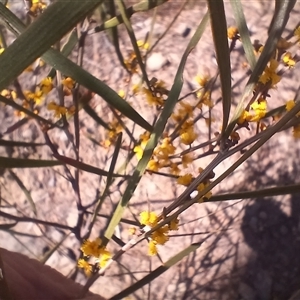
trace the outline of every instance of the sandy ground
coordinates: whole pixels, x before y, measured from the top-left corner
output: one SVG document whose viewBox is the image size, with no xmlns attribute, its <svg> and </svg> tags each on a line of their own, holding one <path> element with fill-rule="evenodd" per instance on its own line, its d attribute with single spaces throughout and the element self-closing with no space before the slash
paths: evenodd
<svg viewBox="0 0 300 300">
<path fill-rule="evenodd" d="M 254 300 L 259 299 L 287 299 L 300 285 L 300 248 L 299 195 L 289 195 L 264 199 L 228 201 L 197 205 L 180 215 L 180 228 L 165 246 L 158 248 L 163 262 L 192 243 L 203 242 L 199 249 L 147 286 L 126 299 L 148 299 L 148 290 L 151 295 L 149 299 L 234 299 Z M 227 192 L 257 189 L 270 186 L 296 183 L 299 176 L 299 142 L 292 139 L 290 130 L 276 135 L 257 153 L 241 166 L 214 190 L 214 194 Z M 71 226 L 76 224 L 78 216 L 75 200 L 76 196 L 70 183 L 61 175 L 65 170 L 61 167 L 54 168 L 13 170 L 30 192 L 37 208 L 38 218 Z M 205 12 L 204 2 L 183 11 L 167 35 L 154 51 L 169 61 L 157 71 L 149 71 L 149 77 L 154 76 L 166 82 L 167 88 L 171 87 L 180 59 L 190 38 Z M 150 258 L 146 255 L 147 247 L 145 242 L 127 252 L 92 286 L 92 291 L 109 298 L 144 276 L 160 264 L 158 257 Z M 126 72 L 120 67 L 112 45 L 103 33 L 87 37 L 84 67 L 115 90 L 127 89 Z M 17 224 L 12 230 L 31 235 L 25 236 L 0 230 L 1 246 L 37 258 L 42 258 L 46 251 L 65 237 L 65 232 L 52 227 L 25 222 Z M 182 190 L 170 179 L 156 175 L 145 175 L 138 186 L 130 203 L 130 209 L 125 216 L 132 220 L 150 205 L 153 210 L 159 211 L 174 200 Z M 100 142 L 103 138 L 103 130 L 82 111 L 80 115 L 81 127 L 81 157 L 84 162 L 107 170 L 111 159 L 111 152 L 93 143 L 87 138 L 88 134 Z M 209 29 L 207 30 L 197 47 L 189 57 L 184 76 L 185 82 L 182 95 L 190 91 L 189 86 L 196 74 L 205 72 L 213 76 L 216 71 L 213 47 Z M 264 43 L 274 8 L 272 1 L 242 1 L 253 42 L 255 38 Z M 6 206 L 6 212 L 34 217 L 30 204 L 9 171 L 5 170 L 1 178 L 1 196 Z M 46 262 L 66 275 L 73 273 L 75 263 L 74 258 L 79 256 L 79 241 L 72 235 L 65 239 L 60 247 Z M 299 77 L 299 65 L 283 80 L 271 94 L 270 108 L 293 98 Z M 232 54 L 233 84 L 234 101 L 238 101 L 247 78 L 243 64 L 246 60 L 238 44 Z M 85 205 L 96 199 L 97 191 L 103 189 L 105 181 L 97 176 L 81 172 L 80 179 L 81 198 Z M 4 138 L 26 141 L 43 142 L 43 136 L 34 122 L 29 122 Z M 51 151 L 45 147 L 16 150 L 0 148 L 1 154 L 14 157 L 51 158 Z M 161 7 L 156 17 L 155 35 L 160 35 L 181 6 L 175 1 L 173 8 Z M 150 27 L 152 14 L 134 14 L 133 23 L 137 38 L 143 38 Z M 51 137 L 64 155 L 71 155 L 71 146 L 63 132 L 52 130 Z M 105 201 L 102 213 L 107 216 L 116 204 L 125 188 L 124 184 L 118 188 L 114 187 L 109 198 Z M 132 101 L 134 108 L 149 121 L 154 112 L 138 97 Z M 1 107 L 0 118 L 4 132 L 16 120 L 9 108 Z M 108 110 L 104 102 L 97 95 L 93 100 L 95 111 L 101 116 L 107 115 Z M 288 35 L 296 26 L 300 7 L 297 2 L 284 36 Z M 218 178 L 241 154 L 237 153 L 214 170 Z M 128 242 L 128 225 L 122 223 L 115 232 L 124 242 Z M 97 221 L 93 234 L 94 238 L 105 228 L 107 221 L 104 217 Z M 221 107 L 217 105 L 213 113 L 216 120 L 212 130 L 218 130 L 220 125 Z M 207 166 L 213 157 L 209 156 L 197 161 L 192 171 Z M 129 44 L 124 28 L 121 27 L 122 48 L 126 54 Z M 207 127 L 198 124 L 199 139 L 194 144 L 203 142 Z M 234 24 L 230 3 L 225 2 L 229 26 Z M 212 94 L 215 101 L 220 95 L 217 87 Z M 78 274 L 77 281 L 84 282 L 84 274 Z M 119 246 L 111 244 L 111 250 L 116 251 Z M 184 30 L 191 30 L 187 37 L 183 35 Z"/>
</svg>

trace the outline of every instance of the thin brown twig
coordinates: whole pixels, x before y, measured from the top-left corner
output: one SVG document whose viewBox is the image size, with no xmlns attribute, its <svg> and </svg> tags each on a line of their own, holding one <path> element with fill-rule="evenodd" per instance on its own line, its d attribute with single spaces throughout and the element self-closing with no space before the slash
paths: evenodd
<svg viewBox="0 0 300 300">
<path fill-rule="evenodd" d="M 56 227 L 62 229 L 69 230 L 73 232 L 74 230 L 74 228 L 69 226 L 57 223 L 46 221 L 34 218 L 28 217 L 20 217 L 7 213 L 0 211 L 0 216 L 5 218 L 7 219 L 14 220 L 18 222 L 32 222 L 36 224 L 40 224 L 48 226 Z"/>
</svg>

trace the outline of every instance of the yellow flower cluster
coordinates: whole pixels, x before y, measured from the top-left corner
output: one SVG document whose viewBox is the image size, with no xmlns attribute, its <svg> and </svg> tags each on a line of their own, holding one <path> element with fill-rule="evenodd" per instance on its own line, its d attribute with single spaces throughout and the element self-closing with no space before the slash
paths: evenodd
<svg viewBox="0 0 300 300">
<path fill-rule="evenodd" d="M 36 105 L 40 105 L 45 98 L 51 91 L 54 87 L 53 82 L 51 77 L 47 77 L 42 80 L 36 88 L 34 92 L 28 90 L 22 91 L 25 98 L 22 103 L 22 106 L 27 109 L 32 109 L 36 114 L 39 111 L 35 109 Z M 53 110 L 55 117 L 60 117 L 67 114 L 72 115 L 74 114 L 75 109 L 74 105 L 68 108 L 58 105 L 52 100 L 47 106 L 47 110 Z M 71 78 L 67 77 L 61 81 L 64 89 L 64 94 L 68 96 L 71 92 L 71 90 L 74 86 L 75 82 Z M 16 94 L 14 91 L 10 91 L 10 99 L 16 100 Z M 8 98 L 8 94 L 5 89 L 1 94 Z M 26 115 L 22 112 L 17 112 L 17 115 L 23 117 Z"/>
<path fill-rule="evenodd" d="M 286 106 L 287 107 L 285 107 L 287 111 L 293 110 L 291 109 L 294 108 L 295 104 L 295 101 L 293 100 L 289 100 L 288 102 L 287 100 Z M 300 116 L 300 112 L 296 114 L 298 115 L 296 116 Z"/>
<path fill-rule="evenodd" d="M 181 170 L 178 165 L 180 163 L 176 163 L 171 160 L 171 156 L 175 154 L 176 148 L 172 143 L 169 137 L 165 137 L 162 141 L 160 145 L 159 145 L 154 149 L 152 157 L 149 162 L 147 166 L 147 170 L 151 173 L 151 171 L 156 172 L 163 168 L 168 167 L 170 174 L 179 176 Z M 150 132 L 146 132 L 140 136 L 140 141 L 141 141 L 139 145 L 135 146 L 134 151 L 138 160 L 142 158 L 143 153 L 150 136 Z M 193 160 L 193 154 L 185 154 L 181 156 L 181 163 L 183 168 L 187 168 L 191 164 Z"/>
<path fill-rule="evenodd" d="M 138 47 L 144 50 L 148 50 L 150 47 L 149 43 L 147 41 L 139 40 L 137 42 Z"/>
<path fill-rule="evenodd" d="M 148 132 L 146 132 L 140 135 L 140 144 L 134 147 L 134 151 L 136 154 L 137 159 L 140 160 L 142 158 L 145 147 L 150 137 L 150 133 Z"/>
<path fill-rule="evenodd" d="M 73 115 L 75 112 L 75 106 L 73 105 L 68 108 L 57 104 L 53 101 L 49 102 L 46 109 L 51 110 L 54 112 L 54 116 L 58 118 L 62 117 L 64 115 Z M 54 86 L 53 85 L 52 79 L 51 77 L 47 77 L 40 82 L 40 91 L 41 89 L 43 95 L 47 95 L 52 90 Z M 72 78 L 68 77 L 67 77 L 61 80 L 61 82 L 63 86 L 64 95 L 66 95 L 66 96 L 71 94 L 71 90 L 74 88 L 75 82 Z"/>
<path fill-rule="evenodd" d="M 17 98 L 17 93 L 13 90 L 5 89 L 0 92 L 0 95 L 10 100 L 15 101 Z M 20 111 L 14 111 L 14 114 L 19 117 L 23 118 L 27 115 L 24 112 Z M 30 103 L 26 100 L 25 99 L 22 103 L 23 108 L 30 109 Z M 34 110 L 34 113 L 38 113 L 37 110 Z"/>
<path fill-rule="evenodd" d="M 236 27 L 229 27 L 227 30 L 227 35 L 230 40 L 236 40 L 240 38 L 238 28 Z"/>
<path fill-rule="evenodd" d="M 181 125 L 178 131 L 181 144 L 190 146 L 196 139 L 198 135 L 195 131 L 193 116 L 194 107 L 186 101 L 179 101 L 177 107 L 177 111 L 172 114 L 172 118 L 176 123 Z M 180 175 L 180 169 L 177 164 L 171 161 L 170 156 L 174 155 L 176 149 L 171 140 L 168 136 L 165 136 L 160 145 L 155 148 L 153 155 L 147 166 L 148 171 L 158 172 L 162 168 L 168 166 L 170 169 L 170 173 L 174 175 Z M 169 91 L 167 90 L 163 81 L 160 81 L 154 78 L 150 81 L 151 89 L 145 88 L 141 89 L 146 96 L 147 100 L 150 105 L 163 106 L 165 100 L 164 96 L 167 96 Z M 148 141 L 150 134 L 146 136 L 140 135 L 141 144 L 135 146 L 134 151 L 139 161 L 142 157 L 146 142 Z M 203 104 L 212 107 L 212 103 L 210 99 L 210 95 L 208 92 L 203 95 L 198 95 L 201 99 L 197 107 L 201 109 Z M 198 75 L 195 79 L 201 87 L 206 86 L 209 80 L 209 76 L 202 76 Z M 193 161 L 193 157 L 190 155 L 185 155 L 181 157 L 182 159 L 182 163 L 184 168 Z M 208 120 L 208 123 L 212 120 Z"/>
<path fill-rule="evenodd" d="M 164 99 L 160 96 L 156 96 L 152 91 L 147 88 L 142 88 L 142 91 L 146 97 L 146 99 L 149 105 L 162 106 L 163 106 L 164 102 Z"/>
<path fill-rule="evenodd" d="M 160 80 L 157 80 L 155 77 L 151 79 L 150 84 L 150 89 L 148 88 L 142 88 L 142 92 L 146 97 L 146 99 L 149 105 L 159 106 L 163 106 L 165 101 L 165 97 L 167 96 L 169 91 L 167 90 L 164 82 Z"/>
<path fill-rule="evenodd" d="M 296 42 L 290 41 L 284 38 L 280 38 L 277 44 L 277 48 L 272 59 L 269 62 L 259 79 L 259 82 L 264 85 L 263 89 L 276 88 L 276 84 L 281 81 L 281 77 L 278 71 L 279 63 L 283 63 L 287 67 L 290 69 L 295 67 L 295 66 L 298 61 L 297 55 L 293 55 L 289 50 L 297 41 L 300 45 L 300 25 L 294 31 L 294 35 L 296 38 Z M 239 118 L 237 122 L 239 125 L 247 127 L 249 122 L 260 122 L 262 118 L 266 117 L 267 109 L 267 103 L 265 96 L 256 100 L 250 105 L 249 109 L 243 111 Z M 253 46 L 256 50 L 257 54 L 260 54 L 264 47 L 258 42 Z M 286 110 L 288 111 L 292 109 L 295 105 L 294 101 L 292 99 L 286 103 Z M 300 136 L 299 129 L 297 126 L 294 126 L 293 134 L 296 137 Z M 260 124 L 260 129 L 263 130 L 267 127 L 262 121 Z M 261 87 L 259 84 L 256 88 L 256 92 L 260 92 Z M 263 95 L 267 94 L 265 89 Z M 299 112 L 296 116 L 300 116 Z M 280 74 L 283 73 L 281 70 Z"/>
<path fill-rule="evenodd" d="M 105 140 L 101 143 L 105 148 L 109 148 L 111 145 L 115 145 L 116 139 L 117 141 L 118 134 L 122 132 L 123 131 L 123 127 L 119 120 L 123 118 L 123 115 L 121 114 L 117 115 L 119 116 L 114 116 L 112 121 L 108 123 L 108 125 L 110 129 L 105 132 Z M 126 94 L 124 90 L 120 89 L 118 93 L 119 96 L 124 99 L 126 98 Z"/>
<path fill-rule="evenodd" d="M 47 6 L 46 3 L 40 0 L 32 0 L 32 6 L 30 8 L 30 12 L 32 15 L 36 16 L 44 11 Z"/>
<path fill-rule="evenodd" d="M 288 52 L 284 55 L 286 55 L 286 57 L 283 57 L 283 60 L 286 65 L 291 68 L 292 66 L 293 68 L 296 62 L 296 61 L 295 57 L 291 57 L 293 56 Z M 298 125 L 293 126 L 293 137 L 299 139 L 300 137 L 300 124 Z M 295 106 L 295 101 L 293 100 L 289 100 L 286 104 L 286 110 L 289 111 Z M 298 43 L 300 44 L 300 26 L 299 26 L 295 29 L 294 34 L 295 38 L 296 37 Z M 299 112 L 295 115 L 298 117 L 300 117 L 300 112 Z"/>
<path fill-rule="evenodd" d="M 157 172 L 162 168 L 167 167 L 165 166 L 171 165 L 170 169 L 173 170 L 174 172 L 174 169 L 178 169 L 178 174 L 180 171 L 178 165 L 171 162 L 170 157 L 172 155 L 175 153 L 176 148 L 172 143 L 171 139 L 169 137 L 165 137 L 162 141 L 160 145 L 159 145 L 154 149 L 152 157 L 149 162 L 147 167 L 148 171 L 152 171 Z M 135 145 L 134 151 L 138 160 L 142 158 L 145 147 L 150 137 L 150 133 L 148 132 L 143 133 L 145 134 L 140 135 L 140 144 L 136 146 Z M 170 172 L 173 173 L 172 171 Z"/>
<path fill-rule="evenodd" d="M 270 83 L 271 87 L 275 87 L 275 86 L 281 79 L 281 77 L 277 74 L 277 70 L 279 63 L 277 60 L 273 59 L 271 59 L 269 63 L 266 67 L 262 75 L 260 76 L 259 81 L 260 82 L 264 84 Z"/>
<path fill-rule="evenodd" d="M 154 149 L 152 157 L 147 165 L 147 169 L 150 173 L 151 171 L 156 172 L 163 168 L 168 167 L 171 174 L 175 175 L 179 175 L 181 171 L 177 163 L 176 163 L 171 160 L 171 156 L 175 155 L 176 148 L 173 144 L 170 138 L 166 136 L 158 146 Z M 140 136 L 140 142 L 136 147 L 135 145 L 134 151 L 138 160 L 142 158 L 145 147 L 150 137 L 150 132 L 146 132 Z M 193 154 L 186 154 L 181 156 L 181 163 L 183 168 L 187 168 L 189 164 L 193 161 Z"/>
<path fill-rule="evenodd" d="M 123 131 L 123 127 L 120 123 L 118 119 L 115 116 L 112 121 L 108 124 L 111 129 L 107 131 L 106 132 L 106 137 L 103 143 L 103 146 L 106 148 L 111 147 L 109 146 L 114 145 L 117 139 L 118 134 L 122 132 Z M 122 115 L 119 115 L 119 118 L 122 118 Z"/>
<path fill-rule="evenodd" d="M 12 100 L 16 100 L 17 96 L 16 92 L 13 90 L 5 89 L 0 92 L 1 96 L 2 96 L 8 99 Z"/>
<path fill-rule="evenodd" d="M 174 230 L 178 230 L 178 225 L 179 221 L 176 217 L 176 219 L 173 219 L 170 223 L 165 225 L 158 229 L 153 232 L 150 237 L 148 254 L 151 256 L 158 254 L 157 245 L 164 245 L 169 239 L 168 232 Z M 153 212 L 144 211 L 140 213 L 140 222 L 141 224 L 149 227 L 149 230 L 157 225 L 158 225 L 158 218 L 157 213 Z"/>
<path fill-rule="evenodd" d="M 67 78 L 62 79 L 61 84 L 63 85 L 63 89 L 64 95 L 66 95 L 67 96 L 72 94 L 72 89 L 73 89 L 75 85 L 75 81 L 71 78 L 69 77 L 65 77 Z"/>
<path fill-rule="evenodd" d="M 283 38 L 280 38 L 277 44 L 277 49 L 283 53 L 282 57 L 281 57 L 283 64 L 289 68 L 293 68 L 297 62 L 297 60 L 296 55 L 293 56 L 291 52 L 287 51 L 294 43 L 290 42 Z M 300 32 L 300 27 L 297 27 L 299 28 L 295 30 L 294 34 L 297 38 L 297 33 Z"/>
<path fill-rule="evenodd" d="M 29 102 L 33 103 L 37 105 L 41 104 L 41 103 L 44 99 L 44 95 L 42 91 L 38 88 L 34 91 L 36 92 L 32 92 L 27 90 L 26 89 L 23 93 L 25 97 L 27 102 Z"/>
<path fill-rule="evenodd" d="M 49 104 L 48 102 L 47 109 L 51 111 L 51 110 L 54 111 L 54 116 L 57 118 L 59 118 L 66 114 L 68 110 L 66 107 L 62 106 L 61 106 L 57 104 L 53 101 L 52 100 Z"/>
<path fill-rule="evenodd" d="M 157 171 L 161 168 L 163 168 L 172 163 L 169 157 L 174 154 L 176 149 L 173 145 L 172 141 L 169 137 L 165 137 L 160 145 L 155 148 L 153 152 L 153 156 L 148 165 L 148 169 L 153 171 Z M 174 165 L 173 168 L 174 170 Z"/>
<path fill-rule="evenodd" d="M 287 52 L 283 55 L 282 60 L 287 67 L 292 68 L 295 66 L 296 62 L 295 56 L 294 58 L 290 52 Z"/>
<path fill-rule="evenodd" d="M 300 137 L 300 125 L 297 125 L 293 127 L 293 134 L 294 138 L 295 138 L 299 139 Z"/>
<path fill-rule="evenodd" d="M 138 73 L 138 63 L 136 55 L 134 52 L 131 52 L 128 58 L 124 60 L 124 63 L 128 71 L 129 70 L 132 73 L 130 74 Z"/>
<path fill-rule="evenodd" d="M 198 83 L 200 87 L 205 87 L 208 83 L 210 78 L 208 77 L 210 76 L 204 75 L 199 74 L 195 76 L 194 80 Z"/>
<path fill-rule="evenodd" d="M 105 266 L 111 257 L 111 253 L 107 250 L 105 246 L 102 245 L 102 241 L 100 238 L 96 238 L 94 241 L 88 240 L 85 241 L 80 248 L 83 254 L 83 258 L 82 258 L 78 260 L 78 267 L 84 269 L 85 272 L 88 277 L 91 273 L 93 268 L 91 267 L 94 266 L 87 261 L 91 258 L 93 258 L 96 260 L 97 266 L 101 268 L 105 267 Z"/>
<path fill-rule="evenodd" d="M 181 185 L 188 186 L 191 184 L 194 179 L 194 178 L 191 173 L 187 173 L 181 176 L 177 179 L 177 183 Z M 196 191 L 201 192 L 210 185 L 211 182 L 209 178 L 213 177 L 214 175 L 210 177 L 211 176 L 206 177 L 198 186 Z M 207 199 L 211 198 L 212 194 L 211 191 L 209 191 L 198 200 L 198 203 L 202 203 L 203 202 Z M 202 168 L 198 168 L 200 169 L 198 170 L 200 174 L 204 171 L 203 170 Z"/>
<path fill-rule="evenodd" d="M 251 110 L 249 111 L 244 110 L 240 117 L 239 118 L 237 123 L 240 125 L 242 125 L 246 122 L 258 122 L 266 115 L 267 111 L 267 103 L 266 99 L 260 98 L 252 103 L 250 106 Z"/>
<path fill-rule="evenodd" d="M 138 61 L 136 55 L 134 51 L 131 51 L 128 58 L 124 60 L 124 63 L 127 69 L 132 74 L 138 73 L 139 71 L 139 66 Z M 138 40 L 137 42 L 137 46 L 139 47 L 142 59 L 144 60 L 145 56 L 147 52 L 150 47 L 149 43 L 146 41 Z"/>
<path fill-rule="evenodd" d="M 211 98 L 211 94 L 210 90 L 205 90 L 205 88 L 207 88 L 210 78 L 208 75 L 199 75 L 195 76 L 194 80 L 199 84 L 200 88 L 196 93 L 196 96 L 199 101 L 197 105 L 197 108 L 202 109 L 203 105 L 205 105 L 210 108 L 211 108 L 214 106 L 212 101 Z"/>
<path fill-rule="evenodd" d="M 34 113 L 38 113 L 38 110 L 36 109 L 36 105 L 40 105 L 45 98 L 46 95 L 51 91 L 53 87 L 51 78 L 47 78 L 43 80 L 42 80 L 40 84 L 36 87 L 34 92 L 33 92 L 29 90 L 24 90 L 23 93 L 25 99 L 22 101 L 22 105 L 24 108 L 32 110 Z M 5 97 L 14 101 L 17 99 L 17 94 L 14 90 L 5 90 L 1 91 L 1 95 Z M 16 115 L 20 117 L 25 117 L 25 113 L 20 111 L 16 111 Z"/>
<path fill-rule="evenodd" d="M 44 78 L 40 83 L 40 88 L 43 93 L 44 94 L 46 95 L 50 93 L 50 92 L 53 88 L 53 84 L 52 79 L 51 77 L 46 77 L 48 78 Z"/>
<path fill-rule="evenodd" d="M 173 145 L 171 140 L 169 137 L 165 137 L 160 145 L 154 149 L 154 154 L 156 158 L 160 161 L 164 161 L 167 163 L 169 163 L 169 156 L 174 154 L 176 149 Z"/>
<path fill-rule="evenodd" d="M 195 133 L 194 129 L 194 125 L 192 120 L 190 120 L 188 121 L 183 123 L 183 124 L 179 131 L 180 135 L 181 142 L 186 145 L 191 145 L 196 139 L 198 135 L 198 134 Z"/>
<path fill-rule="evenodd" d="M 186 145 L 190 145 L 194 142 L 198 135 L 196 134 L 194 129 L 193 112 L 194 109 L 193 106 L 186 102 L 182 101 L 180 102 L 179 103 L 180 107 L 178 108 L 177 112 L 172 115 L 173 120 L 177 123 L 177 124 L 182 123 L 182 124 L 179 130 L 180 137 L 181 143 L 185 144 Z"/>
</svg>

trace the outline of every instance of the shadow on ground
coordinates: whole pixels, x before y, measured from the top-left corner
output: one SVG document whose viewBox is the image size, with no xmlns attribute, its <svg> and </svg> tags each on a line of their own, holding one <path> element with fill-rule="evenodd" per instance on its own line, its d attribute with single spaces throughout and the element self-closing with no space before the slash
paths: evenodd
<svg viewBox="0 0 300 300">
<path fill-rule="evenodd" d="M 245 299 L 288 299 L 299 286 L 300 282 L 300 259 L 299 255 L 300 251 L 299 220 L 299 206 L 293 209 L 293 213 L 289 216 L 282 212 L 277 202 L 271 199 L 259 199 L 246 207 L 245 214 L 242 225 L 242 231 L 244 235 L 246 243 L 251 247 L 253 253 L 245 267 L 244 273 L 241 278 L 244 286 L 244 291 L 247 290 L 248 295 L 243 295 Z M 300 194 L 293 196 L 291 201 L 299 203 Z"/>
</svg>

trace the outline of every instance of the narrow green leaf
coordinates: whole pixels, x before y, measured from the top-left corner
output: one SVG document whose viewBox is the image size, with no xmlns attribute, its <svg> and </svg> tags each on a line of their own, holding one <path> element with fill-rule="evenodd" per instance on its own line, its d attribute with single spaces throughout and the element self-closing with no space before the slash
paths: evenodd
<svg viewBox="0 0 300 300">
<path fill-rule="evenodd" d="M 23 33 L 0 55 L 0 66 L 1 72 L 6 75 L 0 77 L 0 90 L 5 88 L 27 67 L 50 48 L 54 44 L 73 28 L 80 21 L 99 4 L 104 0 L 85 1 L 57 0 L 46 9 L 42 15 L 37 18 L 24 32 L 24 28 L 22 28 Z M 8 9 L 2 4 L 0 4 L 0 16 L 9 22 L 2 13 Z M 13 28 L 16 30 L 19 32 L 18 28 Z"/>
<path fill-rule="evenodd" d="M 90 104 L 87 104 L 83 106 L 84 111 L 93 119 L 94 119 L 94 121 L 98 123 L 98 125 L 102 126 L 106 129 L 109 130 L 111 129 L 107 123 L 100 118 L 97 114 L 89 105 Z"/>
<path fill-rule="evenodd" d="M 89 238 L 91 232 L 96 221 L 102 206 L 109 193 L 109 191 L 111 184 L 113 180 L 113 173 L 115 169 L 118 156 L 121 148 L 122 142 L 122 133 L 120 133 L 117 138 L 113 155 L 108 174 L 107 179 L 107 181 L 103 192 L 97 203 L 96 207 L 93 213 L 92 220 L 90 224 L 88 229 L 87 236 L 85 236 L 85 239 Z"/>
<path fill-rule="evenodd" d="M 78 42 L 78 38 L 77 31 L 75 28 L 69 35 L 67 39 L 67 41 L 62 47 L 61 52 L 64 56 L 68 57 L 71 53 L 75 46 Z M 47 76 L 48 77 L 54 78 L 56 75 L 56 71 L 53 67 Z"/>
<path fill-rule="evenodd" d="M 110 300 L 114 300 L 123 299 L 123 298 L 128 296 L 141 288 L 146 285 L 150 283 L 155 279 L 165 272 L 171 267 L 180 262 L 183 258 L 187 256 L 191 253 L 195 251 L 201 246 L 202 242 L 198 243 L 195 243 L 186 248 L 174 256 L 165 263 L 137 282 L 133 284 L 128 288 L 122 291 L 116 295 L 110 298 Z"/>
<path fill-rule="evenodd" d="M 170 91 L 161 114 L 155 125 L 154 129 L 146 146 L 144 152 L 142 159 L 139 162 L 130 180 L 121 200 L 116 209 L 105 233 L 105 237 L 109 240 L 113 234 L 116 227 L 120 221 L 128 203 L 130 200 L 140 180 L 146 169 L 147 165 L 158 142 L 162 134 L 166 124 L 169 118 L 172 113 L 180 95 L 183 84 L 183 74 L 186 61 L 190 53 L 198 43 L 203 34 L 209 19 L 208 13 L 206 13 L 192 38 L 189 43 L 183 55 L 175 77 L 173 85 Z"/>
<path fill-rule="evenodd" d="M 49 49 L 42 57 L 48 64 L 52 65 L 55 69 L 60 71 L 64 74 L 71 77 L 77 82 L 85 87 L 90 90 L 101 96 L 105 101 L 131 120 L 145 129 L 152 132 L 152 126 L 143 118 L 123 99 L 112 89 L 107 85 L 71 61 L 65 57 L 59 52 L 53 49 Z"/>
<path fill-rule="evenodd" d="M 139 65 L 143 76 L 143 79 L 146 83 L 150 91 L 150 88 L 151 90 L 150 84 L 146 70 L 145 65 L 142 58 L 141 53 L 137 44 L 137 41 L 131 24 L 128 16 L 127 16 L 125 4 L 124 4 L 123 0 L 116 0 L 116 2 L 121 13 L 122 18 L 128 34 L 136 56 Z"/>
<path fill-rule="evenodd" d="M 250 36 L 243 10 L 240 0 L 230 0 L 234 15 L 241 38 L 242 45 L 244 49 L 247 60 L 250 66 L 251 70 L 254 70 L 256 63 L 256 59 L 254 53 L 254 49 L 250 39 Z"/>
<path fill-rule="evenodd" d="M 4 157 L 0 157 L 0 167 L 3 168 L 34 168 L 47 167 L 51 167 L 59 165 L 62 165 L 62 163 L 56 160 L 40 160 L 26 159 L 12 158 Z"/>
<path fill-rule="evenodd" d="M 222 133 L 224 133 L 228 123 L 231 105 L 231 73 L 230 56 L 228 43 L 227 32 L 227 24 L 226 20 L 223 0 L 221 1 L 211 1 L 209 0 L 207 1 L 210 14 L 211 25 L 216 55 L 220 76 L 222 95 L 223 117 L 222 129 Z"/>
<path fill-rule="evenodd" d="M 147 0 L 143 0 L 138 3 L 126 9 L 126 15 L 127 15 L 129 19 L 133 14 L 138 12 L 147 11 L 163 4 L 169 0 L 154 0 L 149 1 Z M 103 24 L 92 29 L 91 33 L 98 32 L 102 31 L 109 28 L 115 27 L 123 23 L 123 20 L 120 14 L 119 16 L 114 17 L 107 21 Z"/>
<path fill-rule="evenodd" d="M 244 104 L 253 91 L 255 86 L 258 81 L 260 75 L 261 75 L 273 54 L 279 39 L 281 36 L 289 18 L 289 15 L 295 4 L 297 0 L 284 1 L 286 0 L 279 0 L 280 6 L 276 15 L 275 15 L 272 23 L 273 25 L 269 33 L 269 35 L 262 52 L 248 81 L 240 101 L 228 126 L 226 130 L 226 136 L 229 136 L 233 129 L 236 123 L 244 108 Z"/>
<path fill-rule="evenodd" d="M 281 186 L 263 189 L 252 191 L 243 191 L 235 193 L 222 194 L 213 196 L 206 202 L 213 202 L 231 200 L 247 199 L 252 198 L 270 197 L 273 196 L 284 195 L 295 194 L 300 192 L 300 184 L 294 184 L 296 185 Z"/>
<path fill-rule="evenodd" d="M 1 102 L 16 109 L 16 110 L 24 112 L 27 115 L 38 121 L 48 124 L 52 126 L 54 125 L 49 121 L 41 117 L 37 114 L 36 114 L 20 105 L 13 101 L 6 98 L 1 95 L 0 96 L 0 102 Z M 0 10 L 1 8 L 1 3 L 0 5 Z M 0 57 L 1 59 L 1 54 Z"/>
<path fill-rule="evenodd" d="M 9 170 L 9 174 L 11 175 L 18 185 L 23 192 L 32 208 L 32 209 L 34 213 L 36 217 L 37 215 L 37 213 L 36 206 L 32 197 L 29 191 L 25 186 L 23 183 L 15 173 L 11 170 Z"/>
<path fill-rule="evenodd" d="M 87 164 L 84 163 L 68 157 L 60 155 L 55 155 L 56 158 L 60 161 L 65 164 L 70 165 L 78 169 L 91 173 L 96 174 L 100 176 L 107 176 L 111 175 L 106 171 L 99 168 L 97 168 L 91 165 Z M 113 177 L 121 177 L 125 178 L 129 176 L 117 174 L 113 174 Z"/>
<path fill-rule="evenodd" d="M 286 105 L 281 105 L 283 106 L 280 106 L 267 112 L 265 116 L 264 117 L 264 118 L 268 118 L 272 116 L 272 117 L 279 116 L 286 112 Z"/>
<path fill-rule="evenodd" d="M 171 28 L 175 23 L 181 14 L 185 7 L 189 2 L 189 0 L 185 0 L 182 4 L 178 11 L 172 20 L 166 28 L 164 32 L 159 36 L 151 47 L 147 52 L 147 57 L 150 54 L 161 41 L 169 32 Z"/>
<path fill-rule="evenodd" d="M 52 66 L 57 70 L 61 72 L 65 75 L 69 76 L 82 85 L 101 96 L 104 100 L 130 119 L 148 131 L 152 131 L 152 126 L 146 121 L 123 99 L 112 89 L 103 82 L 99 80 L 95 77 L 68 59 L 62 54 L 58 51 L 53 49 L 49 49 L 42 57 L 44 61 Z M 25 25 L 20 22 L 18 18 L 13 14 L 5 7 L 3 8 L 0 4 L 0 16 L 4 16 L 7 22 L 14 24 L 15 31 L 19 34 L 25 30 Z M 2 54 L 0 57 L 0 68 L 1 66 L 1 60 Z M 47 35 L 43 37 L 47 40 Z M 0 88 L 1 86 L 1 79 L 0 81 Z M 23 111 L 25 109 L 18 109 Z M 9 47 L 5 52 L 9 50 Z M 24 55 L 20 53 L 19 55 Z M 5 97 L 0 98 L 0 100 Z"/>
<path fill-rule="evenodd" d="M 119 39 L 118 28 L 116 25 L 115 27 L 114 27 L 107 29 L 107 32 L 112 34 L 111 35 L 112 41 L 118 58 L 121 65 L 128 73 L 129 71 L 124 61 L 124 60 L 120 47 Z M 113 16 L 116 16 L 116 9 L 114 1 L 109 1 L 108 5 L 109 5 L 110 14 Z"/>
<path fill-rule="evenodd" d="M 110 186 L 113 179 L 113 173 L 115 169 L 117 161 L 121 148 L 122 144 L 122 140 L 123 136 L 122 132 L 120 132 L 117 137 L 117 139 L 115 145 L 114 151 L 110 166 L 107 178 L 107 183 L 106 185 L 108 190 Z"/>
<path fill-rule="evenodd" d="M 13 141 L 0 139 L 0 146 L 15 147 L 34 147 L 43 146 L 46 144 L 44 143 L 30 143 L 17 141 Z"/>
<path fill-rule="evenodd" d="M 6 231 L 11 228 L 12 228 L 16 225 L 17 225 L 18 222 L 13 222 L 15 223 L 1 224 L 0 225 L 0 230 Z"/>
</svg>

